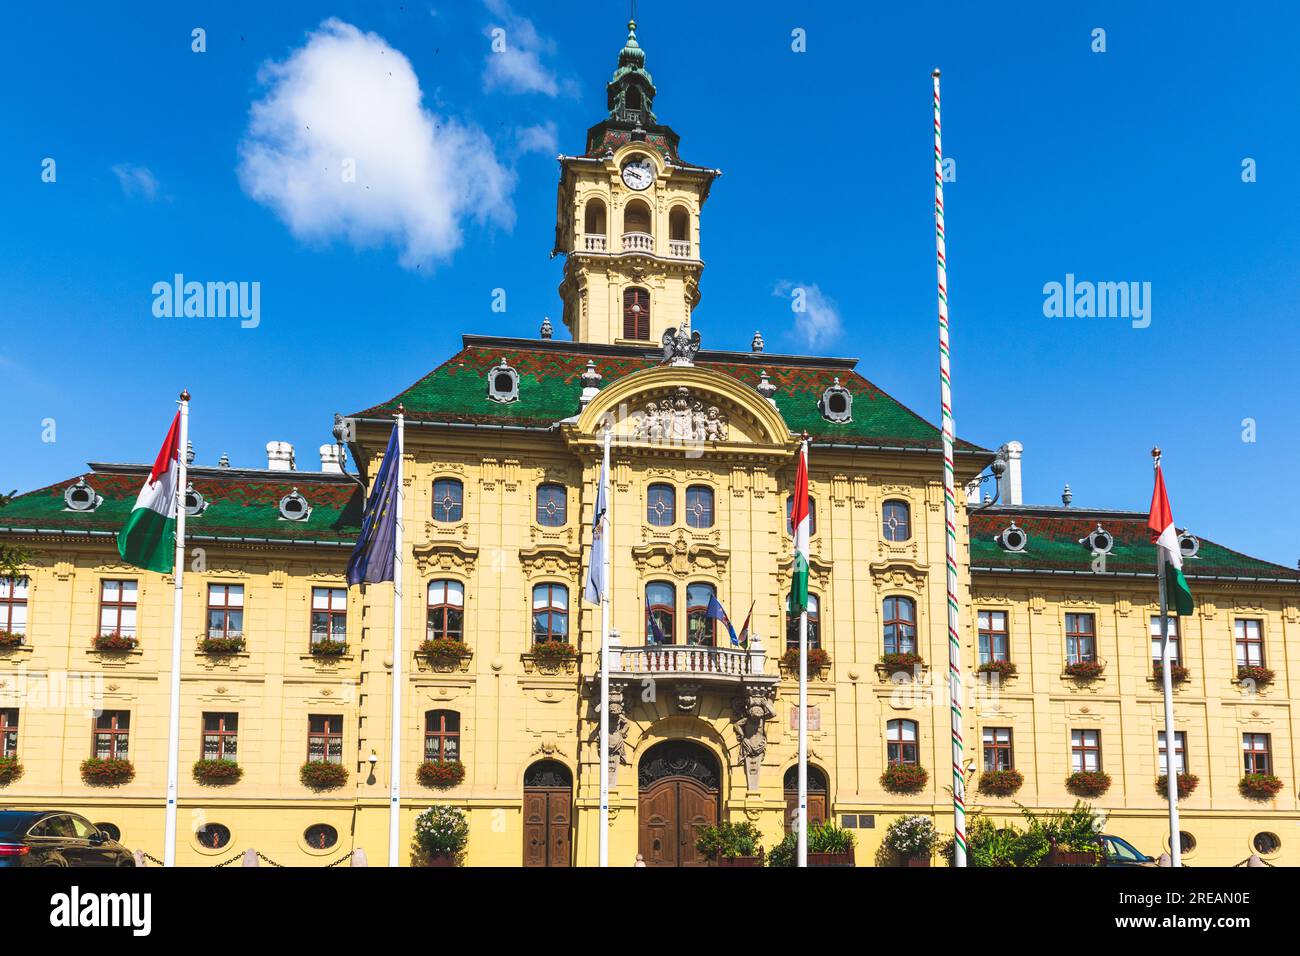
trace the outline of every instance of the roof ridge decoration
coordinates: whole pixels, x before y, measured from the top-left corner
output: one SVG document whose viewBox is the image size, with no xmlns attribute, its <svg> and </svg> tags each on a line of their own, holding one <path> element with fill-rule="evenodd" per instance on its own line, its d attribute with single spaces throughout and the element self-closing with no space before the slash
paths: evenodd
<svg viewBox="0 0 1300 956">
<path fill-rule="evenodd" d="M 699 330 L 690 330 L 689 322 L 684 322 L 676 329 L 666 329 L 662 337 L 663 363 L 681 367 L 690 367 L 694 365 L 696 355 L 700 350 L 702 339 Z"/>
</svg>

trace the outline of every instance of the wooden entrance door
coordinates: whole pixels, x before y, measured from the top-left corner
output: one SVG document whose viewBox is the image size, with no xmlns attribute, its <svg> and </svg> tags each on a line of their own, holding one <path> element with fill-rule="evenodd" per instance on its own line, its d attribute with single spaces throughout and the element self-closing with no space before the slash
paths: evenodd
<svg viewBox="0 0 1300 956">
<path fill-rule="evenodd" d="M 671 741 L 652 747 L 641 762 L 639 774 L 639 849 L 648 867 L 703 866 L 708 862 L 699 855 L 695 847 L 699 829 L 718 822 L 720 783 L 717 761 L 706 749 L 685 741 Z"/>
<path fill-rule="evenodd" d="M 530 767 L 525 776 L 525 786 L 523 798 L 523 830 L 524 842 L 523 863 L 524 867 L 567 867 L 571 865 L 570 834 L 572 798 L 571 777 L 566 767 L 553 761 L 544 761 Z"/>
<path fill-rule="evenodd" d="M 808 766 L 808 814 L 810 827 L 827 819 L 828 805 L 828 788 L 825 774 L 818 767 Z M 791 768 L 785 774 L 784 783 L 786 807 L 785 824 L 785 832 L 791 832 L 798 809 L 798 795 L 797 768 Z"/>
</svg>

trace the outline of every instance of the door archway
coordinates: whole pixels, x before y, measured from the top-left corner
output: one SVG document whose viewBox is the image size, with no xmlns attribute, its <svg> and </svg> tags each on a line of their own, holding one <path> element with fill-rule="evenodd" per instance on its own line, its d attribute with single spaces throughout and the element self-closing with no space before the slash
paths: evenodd
<svg viewBox="0 0 1300 956">
<path fill-rule="evenodd" d="M 820 768 L 810 764 L 808 768 L 807 780 L 808 816 L 810 826 L 820 823 L 827 819 L 828 803 L 828 787 L 826 775 Z M 793 766 L 785 772 L 783 783 L 786 806 L 785 823 L 785 832 L 791 832 L 798 809 L 798 766 Z"/>
<path fill-rule="evenodd" d="M 541 760 L 528 767 L 524 776 L 523 813 L 523 866 L 528 867 L 569 867 L 571 863 L 570 825 L 572 813 L 572 774 L 566 766 L 554 760 Z"/>
<path fill-rule="evenodd" d="M 669 740 L 651 747 L 642 758 L 638 775 L 639 793 L 639 849 L 648 867 L 703 866 L 708 862 L 694 849 L 699 829 L 717 823 L 719 815 L 721 774 L 718 760 L 708 749 L 686 740 Z"/>
</svg>

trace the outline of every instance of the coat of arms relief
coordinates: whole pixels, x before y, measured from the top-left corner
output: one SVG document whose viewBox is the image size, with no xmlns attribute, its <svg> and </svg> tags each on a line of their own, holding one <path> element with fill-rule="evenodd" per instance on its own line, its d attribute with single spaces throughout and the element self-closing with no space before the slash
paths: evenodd
<svg viewBox="0 0 1300 956">
<path fill-rule="evenodd" d="M 728 420 L 716 405 L 705 406 L 703 402 L 693 398 L 689 389 L 683 386 L 676 389 L 672 399 L 666 398 L 657 403 L 649 401 L 642 410 L 633 413 L 633 439 L 647 441 L 726 441 L 728 437 Z"/>
</svg>

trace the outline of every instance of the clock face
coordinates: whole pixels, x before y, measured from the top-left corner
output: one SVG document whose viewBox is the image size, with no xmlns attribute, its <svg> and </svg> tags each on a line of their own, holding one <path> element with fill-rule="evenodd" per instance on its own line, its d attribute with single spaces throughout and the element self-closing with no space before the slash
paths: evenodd
<svg viewBox="0 0 1300 956">
<path fill-rule="evenodd" d="M 622 167 L 622 180 L 629 188 L 640 191 L 648 188 L 653 182 L 655 178 L 655 168 L 649 160 L 644 158 L 637 158 L 629 161 Z"/>
</svg>

